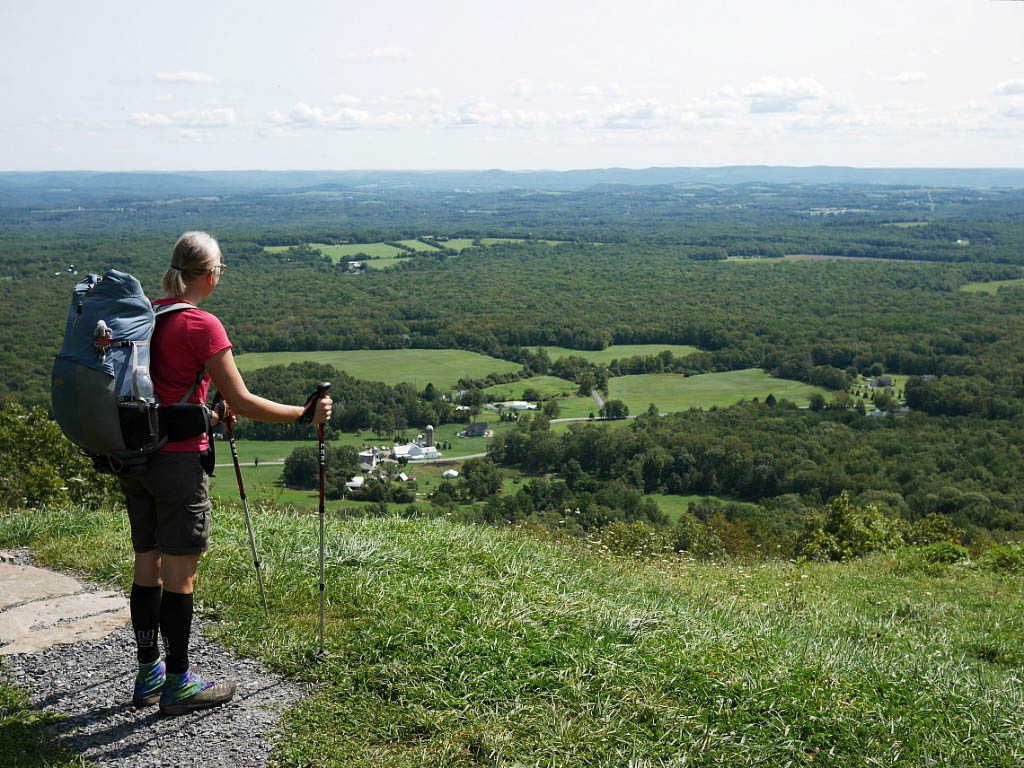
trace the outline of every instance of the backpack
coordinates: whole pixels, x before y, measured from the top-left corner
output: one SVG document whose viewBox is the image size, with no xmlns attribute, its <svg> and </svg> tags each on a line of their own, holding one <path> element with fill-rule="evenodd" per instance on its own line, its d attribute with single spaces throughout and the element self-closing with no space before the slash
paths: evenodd
<svg viewBox="0 0 1024 768">
<path fill-rule="evenodd" d="M 201 369 L 192 388 L 178 404 L 162 408 L 155 395 L 149 371 L 150 341 L 158 317 L 195 306 L 185 302 L 160 307 L 155 311 L 134 276 L 111 269 L 102 276 L 89 274 L 74 287 L 62 348 L 56 357 L 51 374 L 51 394 L 54 419 L 68 438 L 92 458 L 95 470 L 129 478 L 144 471 L 148 455 L 160 449 L 169 440 L 179 440 L 209 431 L 209 412 L 204 405 L 187 402 L 205 374 Z"/>
</svg>

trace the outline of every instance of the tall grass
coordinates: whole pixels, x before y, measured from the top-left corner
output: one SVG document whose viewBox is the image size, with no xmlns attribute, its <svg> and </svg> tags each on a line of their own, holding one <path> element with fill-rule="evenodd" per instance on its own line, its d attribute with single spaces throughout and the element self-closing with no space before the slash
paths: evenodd
<svg viewBox="0 0 1024 768">
<path fill-rule="evenodd" d="M 316 516 L 259 508 L 254 513 L 272 620 L 263 621 L 242 518 L 235 508 L 217 509 L 212 552 L 202 563 L 198 596 L 214 636 L 240 653 L 258 657 L 286 675 L 313 683 L 315 694 L 287 713 L 274 755 L 281 766 L 551 765 L 823 765 L 1018 766 L 1024 761 L 1024 618 L 1021 575 L 995 576 L 963 565 L 923 570 L 896 555 L 845 564 L 801 565 L 774 562 L 752 567 L 692 563 L 671 559 L 654 565 L 602 557 L 506 531 L 437 519 L 328 521 L 327 659 L 316 659 L 318 550 Z M 130 554 L 121 512 L 52 510 L 0 516 L 0 546 L 28 544 L 41 560 L 128 586 Z"/>
</svg>

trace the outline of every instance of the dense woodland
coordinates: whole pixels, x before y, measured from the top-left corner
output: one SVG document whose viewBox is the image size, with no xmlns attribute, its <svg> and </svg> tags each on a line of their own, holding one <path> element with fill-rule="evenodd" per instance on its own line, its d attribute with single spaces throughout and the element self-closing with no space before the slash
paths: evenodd
<svg viewBox="0 0 1024 768">
<path fill-rule="evenodd" d="M 750 183 L 737 185 L 677 184 L 648 187 L 609 185 L 559 192 L 520 189 L 474 193 L 324 188 L 322 194 L 240 193 L 178 200 L 89 198 L 79 207 L 0 207 L 0 277 L 6 297 L 0 308 L 0 399 L 48 407 L 49 370 L 63 330 L 71 288 L 84 273 L 113 267 L 134 273 L 154 298 L 174 239 L 184 228 L 206 228 L 220 238 L 229 272 L 206 305 L 223 320 L 237 352 L 332 349 L 461 348 L 512 360 L 524 367 L 511 378 L 539 373 L 568 378 L 584 393 L 618 375 L 653 372 L 691 374 L 759 367 L 776 375 L 841 391 L 870 370 L 911 375 L 905 392 L 911 414 L 872 419 L 844 406 L 801 411 L 784 404 L 749 403 L 723 410 L 642 416 L 627 425 L 592 424 L 552 433 L 542 418 L 494 441 L 490 458 L 536 477 L 515 494 L 486 495 L 492 481 L 446 489 L 435 503 L 486 499 L 477 512 L 488 520 L 536 519 L 558 525 L 566 509 L 577 510 L 581 532 L 621 519 L 667 525 L 645 493 L 698 494 L 746 501 L 702 514 L 734 524 L 759 547 L 772 537 L 794 536 L 804 516 L 843 494 L 912 523 L 940 513 L 973 541 L 1017 536 L 1024 528 L 1021 446 L 1024 402 L 1024 288 L 1006 288 L 993 295 L 961 292 L 968 282 L 1024 277 L 1024 191 L 1010 190 Z M 470 418 L 436 393 L 361 381 L 327 367 L 292 365 L 247 374 L 250 389 L 272 398 L 301 403 L 314 381 L 330 377 L 338 402 L 330 431 L 371 430 L 383 434 Z M 426 235 L 440 237 L 520 237 L 526 242 L 423 253 L 390 270 L 354 275 L 305 243 L 391 242 Z M 591 351 L 622 343 L 690 344 L 702 351 L 681 358 L 665 353 L 595 365 L 580 357 L 550 358 L 546 344 Z M 283 440 L 298 436 L 292 426 L 241 423 L 237 436 Z M 839 259 L 781 260 L 785 254 L 820 254 Z M 470 391 L 499 380 L 463 381 Z M 295 246 L 284 252 L 263 251 L 269 245 Z"/>
</svg>

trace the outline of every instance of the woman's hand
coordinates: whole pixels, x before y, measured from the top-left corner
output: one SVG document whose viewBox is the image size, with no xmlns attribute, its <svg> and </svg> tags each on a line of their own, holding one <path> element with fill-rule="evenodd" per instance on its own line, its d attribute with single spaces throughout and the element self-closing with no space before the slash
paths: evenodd
<svg viewBox="0 0 1024 768">
<path fill-rule="evenodd" d="M 210 421 L 211 427 L 214 427 L 221 423 L 235 424 L 236 420 L 234 413 L 227 401 L 222 399 L 213 408 Z"/>
<path fill-rule="evenodd" d="M 326 395 L 317 402 L 314 415 L 311 424 L 325 424 L 330 420 L 332 413 L 332 406 L 333 402 L 330 397 Z"/>
</svg>

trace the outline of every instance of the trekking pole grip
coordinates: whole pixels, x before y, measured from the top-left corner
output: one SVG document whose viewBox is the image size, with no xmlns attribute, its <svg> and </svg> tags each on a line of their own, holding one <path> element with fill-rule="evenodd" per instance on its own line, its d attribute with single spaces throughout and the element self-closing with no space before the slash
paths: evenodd
<svg viewBox="0 0 1024 768">
<path fill-rule="evenodd" d="M 298 421 L 303 424 L 307 424 L 311 423 L 315 413 L 317 402 L 325 396 L 331 387 L 331 382 L 321 382 L 317 387 L 313 394 L 310 395 L 304 407 L 304 410 Z"/>
</svg>

